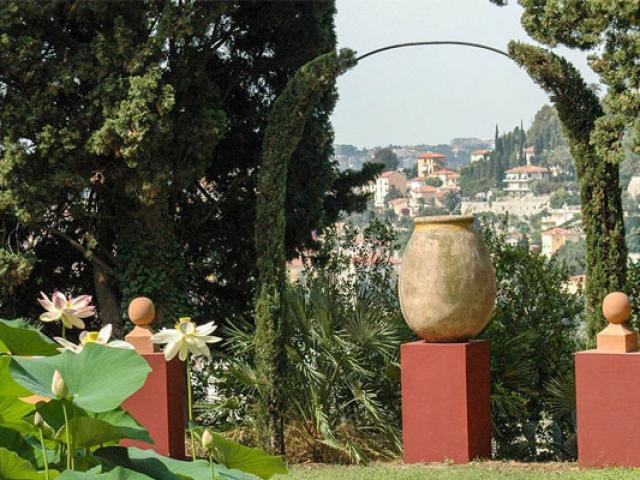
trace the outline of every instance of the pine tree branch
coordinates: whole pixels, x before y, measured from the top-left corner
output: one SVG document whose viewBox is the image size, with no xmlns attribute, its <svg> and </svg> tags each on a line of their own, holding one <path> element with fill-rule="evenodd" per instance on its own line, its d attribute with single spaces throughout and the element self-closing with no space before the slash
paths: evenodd
<svg viewBox="0 0 640 480">
<path fill-rule="evenodd" d="M 84 257 L 91 262 L 93 262 L 100 266 L 104 271 L 110 275 L 115 275 L 115 270 L 104 260 L 95 254 L 89 255 L 86 250 L 82 245 L 82 244 L 68 236 L 68 235 L 60 231 L 56 230 L 50 230 L 51 233 L 63 239 L 69 243 L 74 249 L 83 254 Z"/>
</svg>

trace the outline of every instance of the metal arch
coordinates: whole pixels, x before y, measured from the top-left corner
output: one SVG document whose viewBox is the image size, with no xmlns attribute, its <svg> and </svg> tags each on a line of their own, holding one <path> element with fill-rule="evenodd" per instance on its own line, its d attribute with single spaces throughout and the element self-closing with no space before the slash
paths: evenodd
<svg viewBox="0 0 640 480">
<path fill-rule="evenodd" d="M 511 58 L 507 52 L 496 48 L 481 44 L 471 42 L 459 41 L 423 41 L 421 42 L 411 42 L 391 45 L 370 51 L 356 58 L 357 63 L 358 62 L 367 57 L 389 50 L 409 47 L 435 45 L 455 45 L 483 49 L 502 55 L 508 58 Z"/>
</svg>

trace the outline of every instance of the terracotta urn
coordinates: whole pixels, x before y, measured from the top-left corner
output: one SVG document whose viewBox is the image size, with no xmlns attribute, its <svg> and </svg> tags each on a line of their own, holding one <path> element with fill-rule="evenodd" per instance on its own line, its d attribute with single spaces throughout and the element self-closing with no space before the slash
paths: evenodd
<svg viewBox="0 0 640 480">
<path fill-rule="evenodd" d="M 414 231 L 403 258 L 399 279 L 399 295 L 402 312 L 406 322 L 417 335 L 429 342 L 458 342 L 465 341 L 479 334 L 488 323 L 494 310 L 496 291 L 495 271 L 490 258 L 488 250 L 473 225 L 473 216 L 416 217 Z"/>
</svg>

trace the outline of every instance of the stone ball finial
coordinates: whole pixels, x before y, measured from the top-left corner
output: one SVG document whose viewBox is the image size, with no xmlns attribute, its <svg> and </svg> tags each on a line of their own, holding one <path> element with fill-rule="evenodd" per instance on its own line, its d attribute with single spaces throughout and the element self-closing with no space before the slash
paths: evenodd
<svg viewBox="0 0 640 480">
<path fill-rule="evenodd" d="M 611 324 L 623 324 L 628 320 L 631 314 L 631 304 L 628 296 L 622 292 L 611 292 L 604 299 L 602 307 L 602 310 L 605 317 Z"/>
<path fill-rule="evenodd" d="M 133 324 L 140 326 L 146 326 L 151 324 L 155 318 L 155 307 L 152 301 L 146 297 L 137 297 L 129 303 L 128 312 L 129 318 Z"/>
</svg>

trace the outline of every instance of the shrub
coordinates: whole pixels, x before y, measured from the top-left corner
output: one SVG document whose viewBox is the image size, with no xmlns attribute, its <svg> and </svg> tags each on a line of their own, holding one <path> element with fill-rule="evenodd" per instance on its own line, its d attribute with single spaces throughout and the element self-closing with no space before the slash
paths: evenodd
<svg viewBox="0 0 640 480">
<path fill-rule="evenodd" d="M 520 246 L 511 246 L 486 227 L 483 232 L 494 261 L 497 278 L 497 296 L 495 313 L 492 321 L 482 336 L 491 342 L 492 411 L 496 457 L 529 460 L 555 456 L 564 458 L 572 452 L 567 450 L 574 433 L 573 425 L 567 423 L 567 418 L 553 414 L 547 389 L 573 375 L 572 353 L 577 349 L 577 332 L 584 306 L 582 297 L 567 290 L 566 283 L 569 273 L 567 268 L 553 259 L 549 260 Z"/>
</svg>

